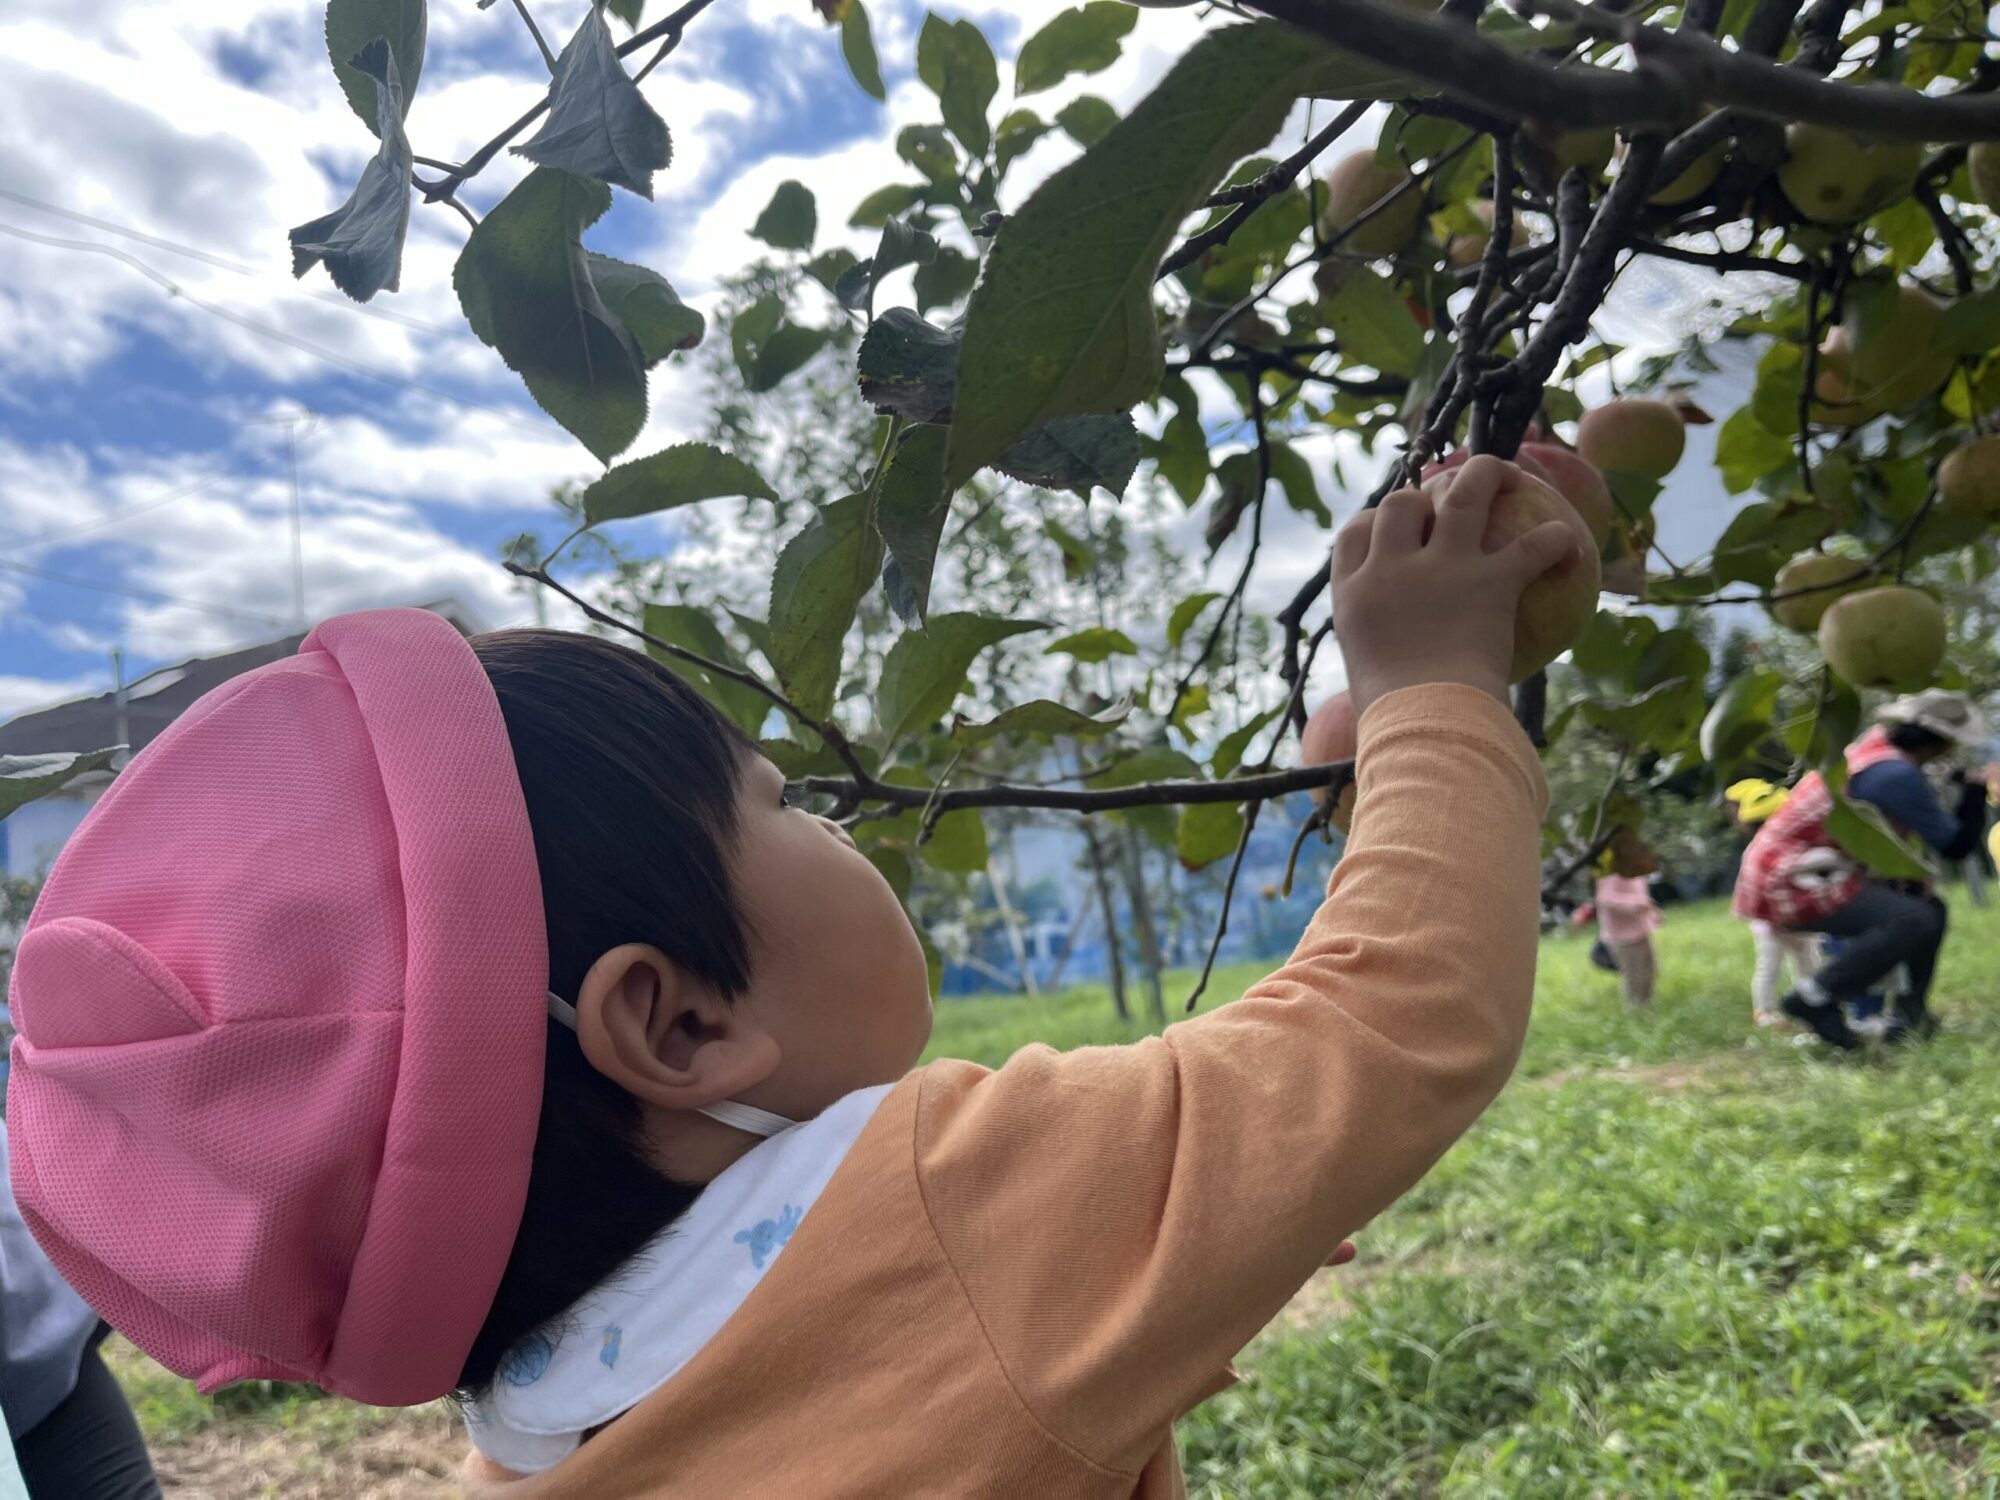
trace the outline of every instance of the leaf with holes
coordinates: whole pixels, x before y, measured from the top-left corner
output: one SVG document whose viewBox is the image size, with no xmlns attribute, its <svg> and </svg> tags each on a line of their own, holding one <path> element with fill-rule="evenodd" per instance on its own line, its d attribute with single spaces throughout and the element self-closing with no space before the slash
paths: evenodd
<svg viewBox="0 0 2000 1500">
<path fill-rule="evenodd" d="M 123 747 L 110 747 L 89 752 L 44 753 L 25 755 L 0 755 L 0 818 L 4 818 L 20 807 L 57 791 L 75 779 L 86 774 L 110 769 L 114 758 Z"/>
<path fill-rule="evenodd" d="M 533 137 L 513 148 L 516 153 L 546 168 L 559 169 L 619 186 L 650 199 L 653 193 L 653 175 L 671 162 L 671 143 L 667 127 L 623 68 L 602 10 L 594 5 L 558 58 L 550 88 L 550 105 L 545 122 Z"/>
<path fill-rule="evenodd" d="M 987 112 L 998 90 L 997 65 L 991 48 L 978 27 L 968 20 L 947 21 L 934 13 L 927 13 L 918 39 L 916 59 L 919 79 L 938 96 L 945 124 L 973 157 L 984 157 L 992 139 Z"/>
<path fill-rule="evenodd" d="M 582 499 L 584 520 L 590 524 L 651 514 L 723 496 L 740 496 L 776 501 L 780 498 L 750 464 L 705 442 L 685 442 L 615 466 L 585 489 Z"/>
<path fill-rule="evenodd" d="M 921 624 L 925 618 L 938 545 L 951 498 L 943 483 L 944 429 L 926 426 L 906 435 L 895 450 L 879 490 L 877 522 L 891 560 L 883 575 L 885 591 L 892 609 L 908 624 Z"/>
<path fill-rule="evenodd" d="M 876 411 L 920 423 L 948 420 L 952 406 L 960 346 L 956 334 L 930 323 L 906 308 L 890 308 L 874 321 L 863 338 L 856 356 L 860 394 Z"/>
<path fill-rule="evenodd" d="M 1098 738 L 1122 724 L 1132 711 L 1132 700 L 1124 697 L 1098 714 L 1088 714 L 1052 700 L 1036 700 L 1010 708 L 985 723 L 961 723 L 953 729 L 954 738 L 969 749 L 1009 734 L 1031 735 L 1043 739 L 1069 738 L 1081 740 Z"/>
<path fill-rule="evenodd" d="M 324 31 L 329 58 L 340 86 L 355 114 L 378 136 L 382 135 L 376 80 L 356 64 L 357 54 L 377 39 L 385 40 L 392 55 L 401 91 L 397 120 L 406 115 L 417 89 L 425 59 L 427 32 L 427 8 L 425 0 L 328 0 Z"/>
<path fill-rule="evenodd" d="M 780 250 L 806 251 L 811 248 L 817 229 L 816 205 L 813 193 L 798 181 L 788 179 L 780 184 L 752 227 L 753 236 Z"/>
<path fill-rule="evenodd" d="M 1111 65 L 1120 56 L 1122 40 L 1135 26 L 1138 12 L 1132 6 L 1107 0 L 1091 0 L 1061 12 L 1022 44 L 1016 62 L 1016 92 L 1023 95 L 1044 90 L 1073 74 L 1098 72 Z"/>
<path fill-rule="evenodd" d="M 609 209 L 610 192 L 601 182 L 544 167 L 529 174 L 482 221 L 469 237 L 454 269 L 454 284 L 473 332 L 520 374 L 538 403 L 606 463 L 637 437 L 646 415 L 645 357 L 636 339 L 600 297 L 579 239 L 583 230 Z"/>
<path fill-rule="evenodd" d="M 648 603 L 643 612 L 643 626 L 648 634 L 723 666 L 744 669 L 742 658 L 706 611 L 692 605 Z M 647 653 L 691 685 L 748 735 L 756 735 L 775 709 L 770 699 L 757 689 L 710 672 L 649 643 Z"/>
<path fill-rule="evenodd" d="M 703 314 L 682 302 L 668 280 L 650 269 L 595 252 L 584 251 L 586 270 L 606 308 L 631 331 L 649 368 L 673 352 L 685 352 L 699 345 L 706 329 Z"/>
<path fill-rule="evenodd" d="M 990 463 L 1026 432 L 1065 415 L 1126 410 L 1153 392 L 1163 370 L 1163 352 L 1152 301 L 1153 275 L 1180 224 L 1238 158 L 1269 140 L 1308 81 L 1324 75 L 1330 53 L 1313 42 L 1274 27 L 1255 25 L 1211 30 L 1181 58 L 1156 89 L 1085 154 L 1050 177 L 998 230 L 969 303 L 947 474 L 953 487 Z"/>
<path fill-rule="evenodd" d="M 810 718 L 823 721 L 831 710 L 839 677 L 843 644 L 859 603 L 881 567 L 882 542 L 869 520 L 868 495 L 854 494 L 830 503 L 782 549 L 773 574 L 769 615 L 770 635 L 765 650 L 788 697 Z"/>
<path fill-rule="evenodd" d="M 981 652 L 1010 637 L 1048 628 L 1046 622 L 1013 620 L 967 612 L 932 616 L 926 629 L 905 631 L 886 654 L 876 694 L 877 712 L 884 749 L 944 718 L 964 687 L 967 671 Z"/>
<path fill-rule="evenodd" d="M 1065 653 L 1082 663 L 1099 663 L 1114 655 L 1137 655 L 1138 647 L 1127 634 L 1115 628 L 1099 626 L 1074 633 L 1052 643 L 1045 648 L 1044 654 Z"/>
<path fill-rule="evenodd" d="M 866 93 L 878 101 L 887 99 L 866 7 L 862 0 L 846 0 L 846 8 L 841 17 L 841 49 L 851 75 L 858 86 Z"/>
<path fill-rule="evenodd" d="M 402 251 L 408 223 L 412 150 L 403 128 L 404 98 L 393 51 L 380 37 L 363 48 L 352 63 L 375 91 L 376 128 L 382 142 L 346 202 L 332 213 L 290 230 L 294 277 L 301 277 L 322 261 L 337 287 L 358 302 L 368 302 L 378 291 L 398 289 Z"/>
</svg>

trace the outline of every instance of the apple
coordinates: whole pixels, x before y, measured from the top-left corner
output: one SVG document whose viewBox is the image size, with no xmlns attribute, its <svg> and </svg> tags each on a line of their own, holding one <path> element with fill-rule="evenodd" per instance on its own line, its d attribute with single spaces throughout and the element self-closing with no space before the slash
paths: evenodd
<svg viewBox="0 0 2000 1500">
<path fill-rule="evenodd" d="M 1490 242 L 1494 208 L 1491 200 L 1481 200 L 1470 205 L 1470 212 L 1486 226 L 1484 231 L 1456 233 L 1450 236 L 1445 245 L 1446 262 L 1453 268 L 1464 269 L 1477 265 L 1483 257 Z M 1520 249 L 1528 243 L 1528 232 L 1518 213 L 1512 219 L 1509 243 L 1511 249 Z"/>
<path fill-rule="evenodd" d="M 1615 502 L 1600 470 L 1576 453 L 1555 443 L 1527 441 L 1520 445 L 1517 459 L 1525 469 L 1531 461 L 1547 474 L 1552 485 L 1577 511 L 1593 535 L 1600 552 L 1609 541 L 1616 516 Z"/>
<path fill-rule="evenodd" d="M 1720 175 L 1727 153 L 1727 142 L 1720 142 L 1698 158 L 1671 182 L 1657 188 L 1647 202 L 1657 206 L 1677 206 L 1688 203 L 1709 189 Z"/>
<path fill-rule="evenodd" d="M 1358 718 L 1350 692 L 1342 691 L 1329 698 L 1310 714 L 1301 736 L 1301 763 L 1306 765 L 1330 764 L 1354 759 L 1358 751 Z M 1329 821 L 1344 833 L 1350 832 L 1355 798 L 1355 784 L 1350 780 L 1337 797 Z M 1324 788 L 1315 788 L 1311 794 L 1316 803 L 1324 804 L 1326 793 Z"/>
<path fill-rule="evenodd" d="M 1331 239 L 1410 179 L 1401 167 L 1380 167 L 1373 151 L 1359 151 L 1346 156 L 1332 168 L 1325 180 L 1326 201 L 1321 213 L 1321 231 Z M 1390 257 L 1405 248 L 1415 236 L 1424 205 L 1421 191 L 1405 191 L 1336 247 L 1372 258 Z"/>
<path fill-rule="evenodd" d="M 1984 436 L 1971 439 L 1946 456 L 1937 470 L 1938 507 L 1946 513 L 1984 522 L 2000 516 L 2000 437 Z"/>
<path fill-rule="evenodd" d="M 1587 177 L 1601 177 L 1611 161 L 1617 144 L 1615 131 L 1612 127 L 1560 132 L 1538 123 L 1531 123 L 1519 138 L 1531 160 L 1552 182 L 1572 167 L 1581 169 Z"/>
<path fill-rule="evenodd" d="M 1795 122 L 1785 129 L 1786 158 L 1777 169 L 1778 186 L 1800 215 L 1822 223 L 1845 224 L 1859 220 L 1907 195 L 1914 185 L 1923 160 L 1923 144 L 1909 141 L 1871 141 L 1828 126 Z"/>
<path fill-rule="evenodd" d="M 1474 455 L 1468 450 L 1461 447 L 1445 457 L 1428 462 L 1420 472 L 1419 483 L 1425 485 L 1434 478 L 1462 467 Z M 1554 476 L 1532 457 L 1519 455 L 1511 461 L 1532 476 L 1553 488 L 1558 488 Z"/>
<path fill-rule="evenodd" d="M 1771 591 L 1770 614 L 1781 626 L 1806 634 L 1816 632 L 1824 615 L 1839 598 L 1866 584 L 1863 566 L 1851 559 L 1820 552 L 1806 552 L 1792 558 L 1778 572 Z"/>
<path fill-rule="evenodd" d="M 1560 521 L 1570 528 L 1580 545 L 1567 557 L 1526 587 L 1517 608 L 1509 680 L 1516 683 L 1532 675 L 1567 650 L 1596 614 L 1601 577 L 1596 543 L 1581 515 L 1554 487 L 1517 463 L 1512 467 L 1493 500 L 1482 544 L 1487 552 L 1497 551 L 1523 534 L 1548 521 Z M 1424 481 L 1423 488 L 1438 500 L 1455 480 L 1456 468 L 1446 468 Z"/>
<path fill-rule="evenodd" d="M 1584 413 L 1578 422 L 1577 452 L 1600 471 L 1619 471 L 1658 480 L 1670 473 L 1679 461 L 1685 448 L 1685 424 L 1677 408 L 1667 402 L 1649 398 L 1630 397 L 1613 400 Z"/>
<path fill-rule="evenodd" d="M 1823 614 L 1817 631 L 1822 655 L 1837 674 L 1854 687 L 1912 691 L 1929 684 L 1944 659 L 1947 641 L 1946 618 L 1940 605 L 1926 593 L 1903 585 L 1887 585 L 1860 590 L 1836 600 Z"/>
<path fill-rule="evenodd" d="M 1884 413 L 1905 407 L 1935 392 L 1949 377 L 1955 363 L 1951 355 L 1933 350 L 1932 339 L 1943 310 L 1938 301 L 1917 287 L 1897 286 L 1894 312 L 1873 319 L 1867 328 L 1846 320 L 1835 327 L 1821 345 L 1814 388 L 1813 421 L 1854 427 Z"/>
<path fill-rule="evenodd" d="M 1967 163 L 1974 196 L 1987 208 L 2000 210 L 2000 142 L 1982 141 L 1970 146 Z"/>
</svg>

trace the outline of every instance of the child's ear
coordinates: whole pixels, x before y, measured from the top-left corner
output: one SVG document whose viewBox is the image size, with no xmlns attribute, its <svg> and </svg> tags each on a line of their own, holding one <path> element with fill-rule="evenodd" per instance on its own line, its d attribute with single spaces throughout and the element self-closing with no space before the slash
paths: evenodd
<svg viewBox="0 0 2000 1500">
<path fill-rule="evenodd" d="M 700 1109 L 738 1096 L 770 1077 L 781 1059 L 777 1042 L 745 1008 L 732 1005 L 653 946 L 627 943 L 602 954 L 585 977 L 576 1002 L 578 1039 L 587 1060 L 602 1074 L 638 1099 L 668 1109 Z"/>
</svg>

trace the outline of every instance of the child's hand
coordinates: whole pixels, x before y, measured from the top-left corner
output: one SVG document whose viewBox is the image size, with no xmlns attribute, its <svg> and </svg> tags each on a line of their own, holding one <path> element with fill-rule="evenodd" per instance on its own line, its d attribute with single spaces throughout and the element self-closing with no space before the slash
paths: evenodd
<svg viewBox="0 0 2000 1500">
<path fill-rule="evenodd" d="M 1494 495 L 1521 471 L 1503 460 L 1481 455 L 1433 483 L 1433 490 L 1403 489 L 1349 522 L 1338 537 L 1333 562 L 1334 617 L 1356 709 L 1362 713 L 1376 699 L 1401 687 L 1430 683 L 1465 683 L 1506 701 L 1517 606 L 1524 588 L 1579 547 L 1575 531 L 1561 522 L 1546 522 L 1494 552 L 1485 552 L 1483 541 Z"/>
</svg>

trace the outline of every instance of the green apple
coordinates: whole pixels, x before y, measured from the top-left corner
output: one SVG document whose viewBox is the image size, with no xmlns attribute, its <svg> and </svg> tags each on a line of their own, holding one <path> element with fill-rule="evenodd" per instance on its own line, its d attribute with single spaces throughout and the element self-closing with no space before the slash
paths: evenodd
<svg viewBox="0 0 2000 1500">
<path fill-rule="evenodd" d="M 1614 400 L 1584 413 L 1578 424 L 1577 452 L 1601 471 L 1625 472 L 1656 480 L 1664 478 L 1678 463 L 1685 448 L 1685 424 L 1677 408 L 1658 399 L 1631 397 Z"/>
<path fill-rule="evenodd" d="M 1816 631 L 1828 608 L 1845 594 L 1853 592 L 1865 582 L 1862 566 L 1853 560 L 1822 552 L 1806 552 L 1792 558 L 1779 570 L 1771 591 L 1770 614 L 1780 625 L 1808 635 Z"/>
<path fill-rule="evenodd" d="M 1930 684 L 1945 657 L 1948 628 L 1942 607 L 1926 593 L 1903 585 L 1885 585 L 1861 590 L 1836 600 L 1824 613 L 1817 631 L 1822 654 L 1833 670 L 1853 687 L 1912 691 Z"/>
<path fill-rule="evenodd" d="M 2000 437 L 1985 436 L 1974 438 L 1957 448 L 1942 461 L 1937 472 L 1938 508 L 1946 513 L 1984 522 L 2000 517 Z"/>
<path fill-rule="evenodd" d="M 1373 151 L 1359 151 L 1342 158 L 1327 175 L 1324 184 L 1327 199 L 1321 213 L 1321 232 L 1331 239 L 1409 180 L 1402 167 L 1380 167 Z M 1404 192 L 1335 248 L 1374 258 L 1393 256 L 1405 248 L 1415 236 L 1423 208 L 1423 193 L 1414 189 Z"/>
<path fill-rule="evenodd" d="M 1786 157 L 1777 170 L 1778 187 L 1801 215 L 1817 222 L 1846 225 L 1867 216 L 1907 195 L 1914 185 L 1923 160 L 1922 143 L 1896 140 L 1873 142 L 1840 130 L 1816 124 L 1794 123 L 1785 130 Z"/>
<path fill-rule="evenodd" d="M 1445 245 L 1446 262 L 1453 268 L 1464 269 L 1477 265 L 1483 257 L 1490 241 L 1494 209 L 1491 200 L 1480 200 L 1469 205 L 1471 213 L 1487 227 L 1483 231 L 1458 233 L 1450 236 Z M 1528 243 L 1528 232 L 1517 213 L 1512 221 L 1509 243 L 1511 249 L 1520 249 Z"/>
<path fill-rule="evenodd" d="M 1868 327 L 1843 320 L 1821 344 L 1814 390 L 1813 421 L 1853 427 L 1884 413 L 1903 408 L 1934 393 L 1951 376 L 1953 356 L 1935 350 L 1931 343 L 1943 309 L 1929 294 L 1915 287 L 1898 286 L 1892 313 L 1874 318 Z"/>
</svg>

